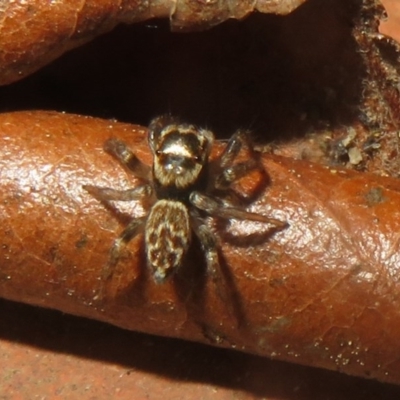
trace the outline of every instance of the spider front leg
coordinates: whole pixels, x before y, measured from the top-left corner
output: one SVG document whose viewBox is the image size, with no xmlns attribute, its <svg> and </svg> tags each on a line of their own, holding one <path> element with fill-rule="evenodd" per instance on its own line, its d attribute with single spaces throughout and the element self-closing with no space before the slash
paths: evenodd
<svg viewBox="0 0 400 400">
<path fill-rule="evenodd" d="M 249 212 L 238 207 L 227 206 L 214 198 L 210 196 L 195 191 L 190 194 L 189 200 L 194 206 L 212 216 L 225 219 L 234 219 L 254 221 L 258 222 L 271 224 L 275 228 L 280 229 L 286 227 L 287 223 L 274 218 L 267 217 L 257 213 Z"/>
<path fill-rule="evenodd" d="M 216 167 L 220 172 L 215 180 L 215 188 L 221 190 L 228 189 L 231 184 L 245 176 L 250 172 L 258 168 L 262 170 L 262 168 L 249 136 L 249 132 L 241 130 L 238 131 L 232 136 L 224 150 L 220 156 L 216 161 Z M 245 161 L 234 164 L 234 162 L 243 146 L 244 144 L 249 152 L 249 159 Z"/>
<path fill-rule="evenodd" d="M 151 173 L 151 167 L 145 164 L 137 158 L 137 156 L 127 147 L 125 143 L 115 138 L 110 138 L 105 142 L 104 146 L 104 150 L 115 158 L 130 171 L 137 177 L 145 180 L 149 180 Z"/>
</svg>

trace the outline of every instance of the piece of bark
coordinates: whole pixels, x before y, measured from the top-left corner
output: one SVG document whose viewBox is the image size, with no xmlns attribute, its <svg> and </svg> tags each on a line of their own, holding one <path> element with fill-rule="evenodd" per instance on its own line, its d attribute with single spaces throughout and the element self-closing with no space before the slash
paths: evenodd
<svg viewBox="0 0 400 400">
<path fill-rule="evenodd" d="M 120 23 L 135 23 L 154 18 L 170 18 L 172 30 L 196 30 L 209 28 L 230 18 L 243 18 L 254 11 L 268 13 L 287 14 L 306 0 L 280 0 L 242 1 L 230 0 L 206 1 L 200 0 L 156 1 L 127 0 L 123 2 L 112 0 L 97 0 L 75 1 L 65 0 L 54 2 L 45 2 L 38 0 L 23 1 L 17 0 L 0 5 L 0 85 L 11 83 L 28 75 L 52 61 L 68 50 L 77 47 L 110 30 Z"/>
<path fill-rule="evenodd" d="M 288 228 L 272 234 L 265 225 L 247 222 L 233 222 L 227 227 L 216 226 L 220 240 L 224 277 L 223 290 L 206 274 L 204 257 L 195 241 L 190 251 L 187 262 L 172 280 L 163 285 L 156 285 L 146 269 L 141 235 L 131 241 L 116 268 L 110 283 L 105 286 L 101 279 L 102 269 L 108 260 L 110 247 L 128 219 L 143 212 L 138 203 L 104 205 L 83 190 L 82 185 L 88 184 L 118 188 L 134 187 L 138 182 L 124 171 L 117 161 L 103 151 L 103 142 L 111 136 L 125 140 L 140 158 L 150 164 L 151 159 L 143 128 L 92 118 L 46 112 L 23 112 L 0 115 L 0 180 L 2 187 L 0 198 L 1 233 L 0 262 L 0 296 L 10 299 L 105 321 L 124 328 L 207 343 L 312 366 L 321 367 L 400 384 L 399 364 L 400 348 L 398 341 L 400 326 L 397 269 L 400 264 L 400 184 L 398 180 L 325 167 L 310 163 L 265 155 L 263 161 L 271 181 L 264 193 L 252 206 L 253 211 L 289 222 Z"/>
<path fill-rule="evenodd" d="M 270 142 L 263 149 L 275 154 L 300 159 L 305 159 L 326 165 L 336 165 L 359 171 L 368 172 L 384 176 L 400 177 L 399 137 L 400 105 L 400 97 L 398 87 L 400 68 L 400 47 L 395 41 L 378 33 L 379 20 L 383 30 L 382 19 L 385 11 L 379 0 L 366 0 L 361 2 L 358 11 L 353 14 L 353 23 L 352 34 L 343 41 L 355 40 L 355 48 L 360 58 L 353 60 L 345 70 L 351 70 L 355 74 L 345 83 L 336 83 L 330 87 L 335 88 L 337 99 L 341 99 L 349 111 L 352 95 L 358 99 L 353 103 L 355 114 L 343 123 L 331 120 L 328 129 L 322 128 L 310 132 L 310 120 L 307 121 L 306 135 L 298 135 L 295 139 Z M 383 2 L 390 16 L 389 20 L 395 25 L 396 5 L 389 0 Z M 334 119 L 342 114 L 339 103 L 329 105 Z M 350 92 L 339 94 L 338 88 L 351 88 L 350 81 L 357 82 L 359 77 L 363 77 Z M 332 52 L 332 60 L 336 60 L 349 50 L 341 48 L 339 52 Z M 324 48 L 329 49 L 335 46 L 331 44 Z M 336 79 L 341 75 L 334 72 Z M 326 83 L 319 87 L 329 87 Z M 294 128 L 294 132 L 299 132 L 299 128 Z M 357 70 L 356 65 L 362 67 Z"/>
</svg>

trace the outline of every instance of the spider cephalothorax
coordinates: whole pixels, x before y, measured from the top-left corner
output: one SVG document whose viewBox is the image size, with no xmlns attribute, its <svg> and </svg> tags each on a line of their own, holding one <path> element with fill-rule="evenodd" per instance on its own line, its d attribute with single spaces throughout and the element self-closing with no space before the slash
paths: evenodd
<svg viewBox="0 0 400 400">
<path fill-rule="evenodd" d="M 129 190 L 117 190 L 86 185 L 85 189 L 102 201 L 122 201 L 145 200 L 149 208 L 147 215 L 132 220 L 115 241 L 111 251 L 110 260 L 104 271 L 105 278 L 109 278 L 120 256 L 121 248 L 140 232 L 144 230 L 147 263 L 157 283 L 163 283 L 182 266 L 191 242 L 192 232 L 196 234 L 204 251 L 208 270 L 212 274 L 218 273 L 219 265 L 217 239 L 204 220 L 208 216 L 225 219 L 239 219 L 257 221 L 271 224 L 275 227 L 282 227 L 286 224 L 278 220 L 247 211 L 241 207 L 230 205 L 215 194 L 229 190 L 231 184 L 256 169 L 263 169 L 251 144 L 247 132 L 239 131 L 233 135 L 218 158 L 210 162 L 209 157 L 214 139 L 212 132 L 187 124 L 182 124 L 169 116 L 163 116 L 155 119 L 150 123 L 148 139 L 153 155 L 153 166 L 149 167 L 141 162 L 122 141 L 114 138 L 108 140 L 105 144 L 105 150 L 116 158 L 136 176 L 146 182 L 142 185 Z M 243 145 L 247 145 L 250 156 L 247 161 L 235 162 Z"/>
<path fill-rule="evenodd" d="M 202 129 L 197 129 L 194 125 L 171 123 L 171 121 L 166 126 L 162 124 L 166 117 L 161 117 L 151 122 L 149 129 L 149 143 L 153 153 L 153 158 L 152 177 L 154 190 L 157 198 L 172 198 L 175 196 L 179 199 L 185 198 L 193 188 L 200 189 L 206 185 L 208 159 L 214 139 L 212 132 Z"/>
</svg>

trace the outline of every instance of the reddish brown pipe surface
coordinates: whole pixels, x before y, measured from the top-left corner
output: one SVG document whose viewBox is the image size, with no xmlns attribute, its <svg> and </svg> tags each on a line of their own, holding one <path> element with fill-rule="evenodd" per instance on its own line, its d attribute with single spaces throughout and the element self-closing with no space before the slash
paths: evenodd
<svg viewBox="0 0 400 400">
<path fill-rule="evenodd" d="M 156 286 L 146 268 L 141 235 L 132 240 L 123 254 L 102 299 L 97 296 L 102 287 L 101 270 L 108 260 L 110 247 L 130 217 L 144 213 L 139 203 L 104 205 L 82 189 L 85 184 L 123 188 L 133 187 L 139 183 L 101 148 L 108 137 L 117 137 L 126 142 L 144 162 L 151 163 L 145 129 L 116 122 L 50 112 L 20 112 L 0 115 L 0 208 L 0 296 L 10 299 L 105 321 L 128 329 L 204 342 L 312 366 L 321 367 L 400 384 L 400 316 L 398 268 L 400 264 L 400 182 L 395 179 L 331 168 L 305 162 L 265 155 L 263 161 L 271 182 L 263 193 L 249 208 L 262 214 L 287 221 L 290 226 L 272 235 L 263 224 L 233 221 L 229 226 L 216 226 L 223 260 L 223 290 L 207 276 L 203 256 L 197 242 L 192 245 L 187 262 L 172 281 Z M 246 184 L 253 185 L 250 177 Z"/>
</svg>

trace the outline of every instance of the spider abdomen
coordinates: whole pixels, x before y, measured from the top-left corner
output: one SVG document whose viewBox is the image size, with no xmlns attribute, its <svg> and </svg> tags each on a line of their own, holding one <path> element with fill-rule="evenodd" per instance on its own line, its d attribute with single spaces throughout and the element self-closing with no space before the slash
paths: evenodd
<svg viewBox="0 0 400 400">
<path fill-rule="evenodd" d="M 190 244 L 191 237 L 190 218 L 188 209 L 186 205 L 180 201 L 163 199 L 156 202 L 152 208 L 146 221 L 145 236 L 146 251 L 148 263 L 153 273 L 153 277 L 157 283 L 162 283 L 181 266 L 183 259 Z"/>
</svg>

